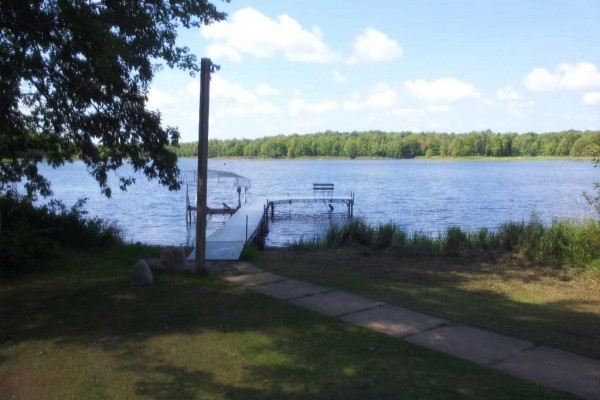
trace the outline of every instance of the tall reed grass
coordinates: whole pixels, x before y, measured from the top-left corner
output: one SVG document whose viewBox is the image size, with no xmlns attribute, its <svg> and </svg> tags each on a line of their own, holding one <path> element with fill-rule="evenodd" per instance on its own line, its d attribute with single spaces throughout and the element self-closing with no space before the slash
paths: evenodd
<svg viewBox="0 0 600 400">
<path fill-rule="evenodd" d="M 456 255 L 488 251 L 517 252 L 532 261 L 558 267 L 600 268 L 600 223 L 593 220 L 578 222 L 567 220 L 556 220 L 549 224 L 543 224 L 534 214 L 528 222 L 505 222 L 496 231 L 485 228 L 468 231 L 456 226 L 447 228 L 443 233 L 432 235 L 420 231 L 408 232 L 393 222 L 384 223 L 377 226 L 370 226 L 362 218 L 354 218 L 341 225 L 331 225 L 322 240 L 314 239 L 291 245 L 295 248 L 317 248 L 321 246 L 335 248 L 348 246 L 367 247 L 377 250 L 389 249 L 400 254 L 412 255 L 416 254 L 427 255 Z"/>
</svg>

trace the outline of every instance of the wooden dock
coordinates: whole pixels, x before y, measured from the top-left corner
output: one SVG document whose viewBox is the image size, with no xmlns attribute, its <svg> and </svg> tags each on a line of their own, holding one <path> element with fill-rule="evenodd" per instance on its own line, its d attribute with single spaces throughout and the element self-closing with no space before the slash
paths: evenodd
<svg viewBox="0 0 600 400">
<path fill-rule="evenodd" d="M 334 211 L 334 206 L 331 204 L 345 204 L 349 215 L 353 216 L 354 200 L 354 193 L 351 193 L 349 197 L 333 197 L 334 185 L 333 183 L 313 183 L 313 197 L 291 197 L 269 200 L 267 200 L 267 207 L 270 209 L 272 218 L 274 215 L 275 206 L 285 204 L 307 204 L 314 203 L 312 204 L 322 203 L 327 205 L 331 211 Z"/>
<path fill-rule="evenodd" d="M 275 208 L 276 205 L 293 204 L 316 204 L 321 203 L 326 204 L 333 212 L 334 208 L 332 204 L 342 204 L 346 205 L 348 214 L 353 216 L 354 201 L 354 197 L 352 196 L 348 198 L 333 198 L 322 199 L 310 197 L 293 197 L 269 200 L 267 200 L 267 204 L 268 208 L 271 212 L 271 216 L 273 217 Z"/>
<path fill-rule="evenodd" d="M 232 214 L 231 218 L 219 229 L 206 238 L 205 256 L 207 260 L 213 261 L 218 260 L 238 260 L 245 244 L 258 238 L 263 242 L 268 230 L 268 211 L 271 210 L 271 218 L 275 217 L 275 206 L 287 204 L 315 204 L 322 203 L 327 205 L 334 212 L 334 204 L 345 204 L 349 216 L 353 215 L 354 201 L 354 196 L 352 192 L 349 197 L 333 197 L 334 184 L 316 182 L 313 186 L 313 196 L 302 196 L 273 199 L 256 199 L 250 204 L 238 205 L 238 208 L 232 208 L 218 209 L 219 213 Z M 188 257 L 188 261 L 194 261 L 196 256 L 195 251 Z M 187 208 L 188 213 L 191 206 L 188 201 Z"/>
<path fill-rule="evenodd" d="M 206 260 L 238 260 L 245 244 L 254 240 L 259 236 L 265 234 L 266 226 L 266 203 L 265 199 L 258 199 L 250 204 L 241 206 L 222 227 L 207 237 L 205 250 Z M 195 251 L 188 257 L 188 261 L 194 261 L 196 256 Z"/>
</svg>

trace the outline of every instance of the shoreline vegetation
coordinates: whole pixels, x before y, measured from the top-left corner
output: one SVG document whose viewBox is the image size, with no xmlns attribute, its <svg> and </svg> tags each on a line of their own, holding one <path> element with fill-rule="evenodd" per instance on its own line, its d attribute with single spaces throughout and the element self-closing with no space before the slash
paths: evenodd
<svg viewBox="0 0 600 400">
<path fill-rule="evenodd" d="M 461 134 L 429 132 L 386 132 L 380 131 L 348 132 L 328 131 L 301 135 L 297 134 L 272 136 L 255 139 L 209 139 L 208 157 L 219 158 L 299 159 L 308 158 L 359 159 L 413 159 L 417 158 L 438 159 L 508 159 L 548 157 L 552 159 L 592 159 L 600 154 L 600 131 L 568 131 L 549 133 L 496 133 L 489 130 Z M 198 153 L 198 142 L 180 144 L 169 148 L 179 157 L 195 157 Z"/>
<path fill-rule="evenodd" d="M 585 157 L 561 156 L 529 156 L 507 157 L 491 157 L 481 156 L 459 157 L 446 157 L 438 156 L 432 157 L 418 156 L 411 159 L 403 159 L 401 160 L 452 162 L 453 161 L 488 161 L 490 162 L 499 161 L 574 161 L 589 162 L 594 161 L 596 157 L 589 156 Z M 274 158 L 255 156 L 220 156 L 211 158 L 230 160 L 250 160 L 267 161 L 271 160 L 284 161 L 294 161 L 329 160 L 333 161 L 338 160 L 348 160 L 348 157 L 322 156 L 307 156 L 291 158 Z M 351 160 L 361 161 L 378 160 L 398 160 L 385 157 L 356 157 Z M 181 158 L 185 158 L 196 159 L 198 156 L 182 156 Z"/>
<path fill-rule="evenodd" d="M 371 226 L 360 218 L 352 218 L 342 225 L 331 225 L 323 238 L 303 238 L 288 245 L 292 249 L 311 249 L 360 248 L 372 251 L 387 251 L 399 257 L 406 256 L 450 256 L 513 253 L 530 262 L 554 268 L 575 268 L 600 270 L 600 222 L 591 219 L 586 221 L 556 220 L 549 224 L 543 224 L 534 213 L 528 222 L 504 222 L 496 231 L 485 228 L 467 231 L 457 226 L 450 227 L 444 232 L 437 235 L 432 235 L 421 232 L 408 232 L 392 222 Z"/>
</svg>

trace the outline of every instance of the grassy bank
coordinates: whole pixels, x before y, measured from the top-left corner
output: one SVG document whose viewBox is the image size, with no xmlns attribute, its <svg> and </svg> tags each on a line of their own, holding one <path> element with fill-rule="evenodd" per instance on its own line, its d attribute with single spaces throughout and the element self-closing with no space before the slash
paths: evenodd
<svg viewBox="0 0 600 400">
<path fill-rule="evenodd" d="M 266 270 L 330 287 L 342 289 L 444 318 L 571 351 L 589 357 L 600 359 L 600 270 L 596 268 L 557 268 L 530 261 L 521 251 L 484 251 L 449 254 L 442 252 L 407 251 L 399 252 L 392 248 L 376 249 L 370 246 L 349 245 L 341 247 L 295 248 L 262 252 L 258 265 Z M 426 242 L 440 247 L 442 241 Z M 410 244 L 420 242 L 411 239 Z"/>
<path fill-rule="evenodd" d="M 132 398 L 157 399 L 177 398 L 190 399 L 370 398 L 471 399 L 491 398 L 566 399 L 571 397 L 454 358 L 416 347 L 395 339 L 313 314 L 213 278 L 184 275 L 155 274 L 155 283 L 148 287 L 130 287 L 129 270 L 137 259 L 156 255 L 157 249 L 119 244 L 93 250 L 64 252 L 59 260 L 60 267 L 52 272 L 24 275 L 3 280 L 0 289 L 0 397 L 26 399 Z"/>
</svg>

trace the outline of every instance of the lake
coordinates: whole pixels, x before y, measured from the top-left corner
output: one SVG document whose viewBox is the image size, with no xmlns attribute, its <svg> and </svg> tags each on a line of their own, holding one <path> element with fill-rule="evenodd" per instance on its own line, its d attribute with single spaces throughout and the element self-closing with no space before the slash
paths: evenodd
<svg viewBox="0 0 600 400">
<path fill-rule="evenodd" d="M 410 231 L 422 231 L 434 234 L 454 225 L 469 229 L 485 227 L 493 229 L 506 221 L 528 220 L 534 211 L 545 223 L 557 218 L 583 219 L 593 217 L 594 213 L 583 196 L 584 191 L 592 191 L 594 181 L 600 180 L 600 171 L 589 161 L 544 161 L 540 160 L 488 161 L 374 160 L 253 160 L 209 159 L 209 169 L 233 172 L 252 180 L 246 199 L 304 196 L 313 196 L 312 183 L 335 183 L 334 196 L 348 197 L 352 191 L 355 195 L 354 215 L 363 217 L 370 225 L 392 221 Z M 87 197 L 86 210 L 93 216 L 99 216 L 115 222 L 123 229 L 127 240 L 162 245 L 192 245 L 195 237 L 195 230 L 185 225 L 185 190 L 172 192 L 140 176 L 134 186 L 123 192 L 113 183 L 113 197 L 108 199 L 100 195 L 99 187 L 87 173 L 84 163 L 76 162 L 54 170 L 44 165 L 40 168 L 50 179 L 55 196 L 70 206 L 80 198 Z M 325 203 L 278 206 L 266 242 L 267 246 L 283 246 L 291 241 L 322 234 L 331 223 L 342 223 L 347 217 L 347 208 L 339 204 L 333 212 Z M 228 179 L 210 179 L 208 183 L 208 205 L 220 207 L 223 201 L 233 207 L 237 204 L 236 186 Z M 222 215 L 209 218 L 208 229 L 210 234 L 227 220 Z M 178 160 L 181 171 L 195 169 L 197 161 L 191 158 Z M 195 186 L 190 197 L 195 200 Z"/>
</svg>

